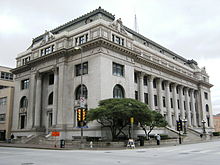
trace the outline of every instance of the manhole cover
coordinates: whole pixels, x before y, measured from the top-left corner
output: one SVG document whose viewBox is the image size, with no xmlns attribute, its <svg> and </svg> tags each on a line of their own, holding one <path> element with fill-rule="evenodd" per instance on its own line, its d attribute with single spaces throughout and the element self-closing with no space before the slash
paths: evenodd
<svg viewBox="0 0 220 165">
<path fill-rule="evenodd" d="M 137 153 L 145 153 L 147 151 L 137 151 Z"/>
<path fill-rule="evenodd" d="M 179 153 L 185 155 L 189 154 L 191 153 Z"/>
<path fill-rule="evenodd" d="M 33 165 L 35 163 L 23 163 L 20 165 Z"/>
<path fill-rule="evenodd" d="M 110 152 L 104 152 L 107 153 L 112 153 Z"/>
</svg>

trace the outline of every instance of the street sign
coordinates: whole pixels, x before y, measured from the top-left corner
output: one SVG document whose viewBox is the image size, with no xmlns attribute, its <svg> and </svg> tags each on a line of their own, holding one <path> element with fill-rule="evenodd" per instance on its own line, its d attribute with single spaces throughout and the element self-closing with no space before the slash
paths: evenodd
<svg viewBox="0 0 220 165">
<path fill-rule="evenodd" d="M 51 135 L 54 136 L 60 136 L 60 132 L 52 132 Z"/>
<path fill-rule="evenodd" d="M 84 97 L 80 97 L 80 107 L 85 107 L 85 98 Z"/>
</svg>

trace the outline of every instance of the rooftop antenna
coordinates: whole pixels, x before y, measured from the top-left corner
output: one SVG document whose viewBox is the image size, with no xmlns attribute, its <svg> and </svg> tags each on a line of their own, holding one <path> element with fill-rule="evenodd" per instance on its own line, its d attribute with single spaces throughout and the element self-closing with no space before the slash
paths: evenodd
<svg viewBox="0 0 220 165">
<path fill-rule="evenodd" d="M 134 22 L 134 28 L 135 32 L 139 33 L 139 31 L 137 23 L 137 18 L 135 13 Z"/>
</svg>

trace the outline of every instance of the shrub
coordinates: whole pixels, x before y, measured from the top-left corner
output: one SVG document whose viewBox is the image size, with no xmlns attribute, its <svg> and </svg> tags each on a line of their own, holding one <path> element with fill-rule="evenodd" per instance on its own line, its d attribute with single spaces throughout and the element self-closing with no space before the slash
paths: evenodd
<svg viewBox="0 0 220 165">
<path fill-rule="evenodd" d="M 220 132 L 213 132 L 213 136 L 220 136 Z"/>
</svg>

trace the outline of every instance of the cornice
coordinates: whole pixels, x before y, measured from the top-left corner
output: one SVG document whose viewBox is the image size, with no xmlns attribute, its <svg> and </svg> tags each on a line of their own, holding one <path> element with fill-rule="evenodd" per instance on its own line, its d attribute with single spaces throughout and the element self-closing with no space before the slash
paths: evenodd
<svg viewBox="0 0 220 165">
<path fill-rule="evenodd" d="M 90 50 L 90 49 L 98 47 L 104 47 L 120 53 L 130 57 L 134 59 L 134 61 L 147 65 L 155 69 L 160 70 L 164 72 L 188 81 L 189 81 L 198 85 L 202 85 L 206 87 L 211 88 L 213 85 L 209 83 L 201 81 L 189 76 L 183 74 L 169 68 L 165 67 L 162 65 L 150 60 L 143 57 L 138 53 L 126 47 L 119 45 L 104 38 L 100 37 L 93 40 L 92 40 L 80 45 L 84 51 Z M 37 58 L 28 62 L 26 65 L 18 67 L 19 68 L 12 69 L 12 74 L 16 74 L 32 69 L 30 68 L 39 64 L 39 62 L 40 62 L 49 60 L 53 58 L 57 58 L 62 56 L 66 56 L 67 57 L 73 55 L 73 53 L 78 53 L 76 49 L 75 51 L 73 46 L 70 48 L 64 48 L 47 55 Z"/>
</svg>

